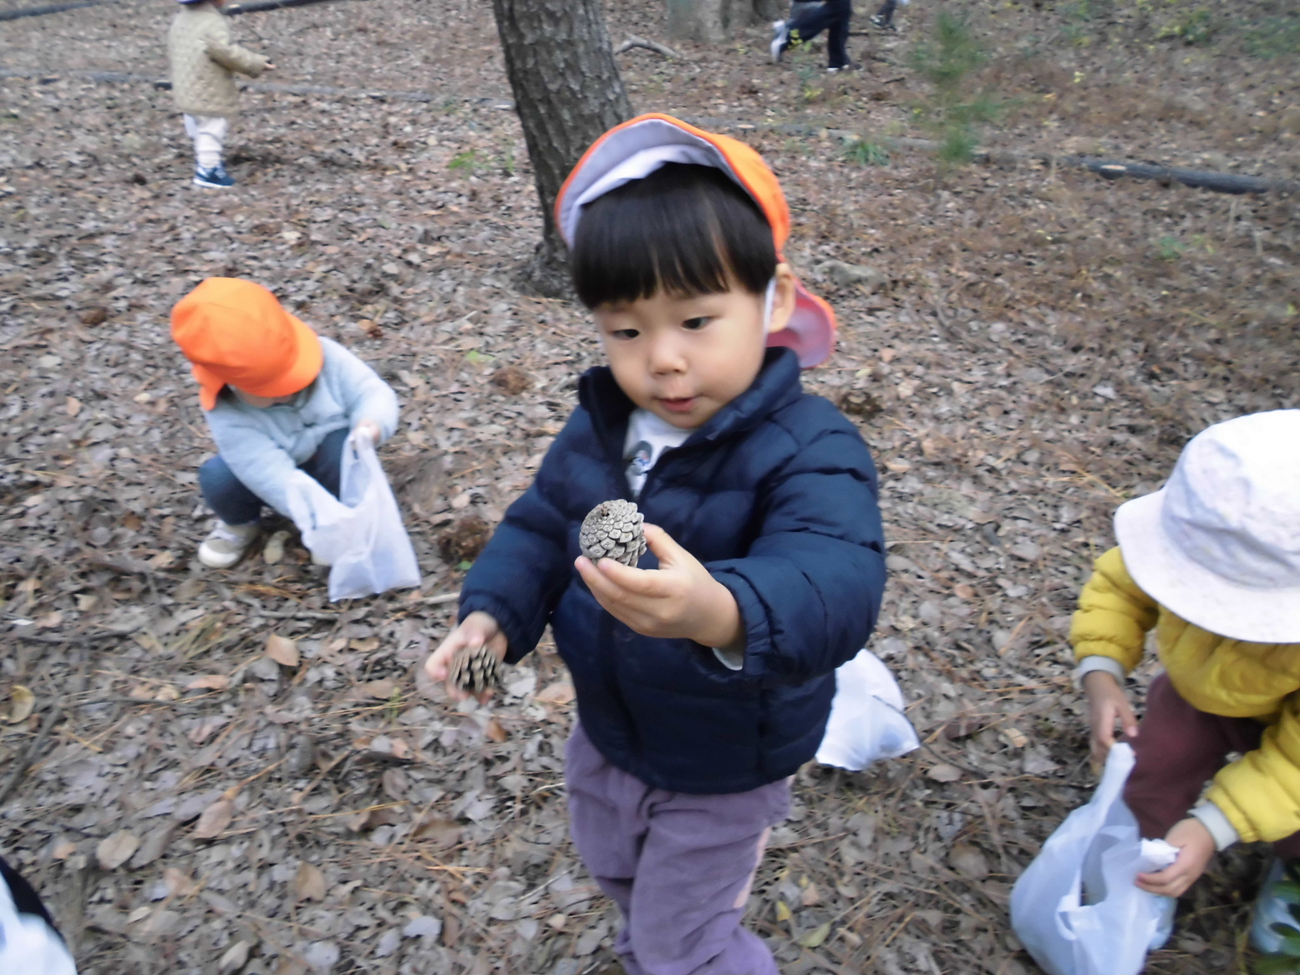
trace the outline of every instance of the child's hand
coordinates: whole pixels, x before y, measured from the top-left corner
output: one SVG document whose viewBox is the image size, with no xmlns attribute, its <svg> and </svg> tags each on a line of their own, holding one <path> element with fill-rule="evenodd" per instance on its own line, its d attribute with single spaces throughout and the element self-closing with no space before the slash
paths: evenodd
<svg viewBox="0 0 1300 975">
<path fill-rule="evenodd" d="M 508 647 L 507 640 L 498 623 L 489 613 L 479 611 L 471 613 L 459 624 L 427 659 L 424 665 L 425 674 L 434 682 L 448 680 L 450 662 L 457 651 L 467 647 L 487 646 L 497 657 L 498 661 L 504 660 Z M 448 682 L 446 686 L 451 698 L 457 702 L 470 696 L 463 689 Z M 491 690 L 485 690 L 476 697 L 483 704 L 491 695 Z"/>
<path fill-rule="evenodd" d="M 353 429 L 353 435 L 363 432 L 370 437 L 375 445 L 378 445 L 382 436 L 382 432 L 379 426 L 375 421 L 368 419 L 359 420 Z"/>
<path fill-rule="evenodd" d="M 1196 818 L 1190 817 L 1179 822 L 1170 830 L 1165 839 L 1170 845 L 1179 848 L 1179 854 L 1174 863 L 1158 872 L 1138 874 L 1136 881 L 1138 887 L 1154 894 L 1175 897 L 1181 896 L 1203 873 L 1216 850 L 1216 844 L 1208 829 Z"/>
<path fill-rule="evenodd" d="M 626 566 L 612 559 L 602 559 L 596 565 L 583 555 L 574 564 L 600 605 L 636 632 L 651 637 L 691 639 L 704 645 L 726 649 L 740 649 L 743 645 L 743 633 L 738 607 L 729 590 L 711 576 L 701 563 L 657 526 L 646 524 L 644 528 L 647 546 L 660 560 L 659 570 L 643 570 Z"/>
<path fill-rule="evenodd" d="M 1113 674 L 1099 670 L 1087 673 L 1083 678 L 1082 684 L 1087 698 L 1091 733 L 1091 750 L 1093 761 L 1099 765 L 1104 763 L 1111 747 L 1115 741 L 1115 724 L 1119 722 L 1126 737 L 1134 738 L 1139 734 L 1136 718 L 1123 689 L 1116 680 Z"/>
</svg>

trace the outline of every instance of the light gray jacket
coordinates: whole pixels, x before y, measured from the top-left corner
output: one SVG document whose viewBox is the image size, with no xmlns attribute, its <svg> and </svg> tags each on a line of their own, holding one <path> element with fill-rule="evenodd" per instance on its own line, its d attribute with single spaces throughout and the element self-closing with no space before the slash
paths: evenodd
<svg viewBox="0 0 1300 975">
<path fill-rule="evenodd" d="M 174 103 L 181 112 L 195 116 L 230 117 L 239 113 L 239 94 L 234 77 L 235 71 L 255 78 L 264 71 L 268 63 L 267 59 L 234 43 L 227 18 L 209 2 L 184 4 L 173 19 L 168 36 L 168 53 Z"/>
<path fill-rule="evenodd" d="M 220 393 L 215 407 L 205 415 L 219 453 L 237 479 L 272 508 L 283 514 L 288 514 L 285 486 L 294 469 L 312 457 L 325 437 L 338 429 L 350 429 L 363 419 L 372 420 L 380 427 L 384 441 L 394 433 L 399 410 L 395 392 L 373 369 L 341 345 L 322 337 L 323 365 L 317 379 L 290 402 L 263 408 L 246 405 L 228 387 Z"/>
</svg>

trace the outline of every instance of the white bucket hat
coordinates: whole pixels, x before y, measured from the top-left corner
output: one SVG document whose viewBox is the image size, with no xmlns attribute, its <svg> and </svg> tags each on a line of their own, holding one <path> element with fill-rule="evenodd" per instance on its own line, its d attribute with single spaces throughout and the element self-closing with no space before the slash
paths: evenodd
<svg viewBox="0 0 1300 975">
<path fill-rule="evenodd" d="M 1125 503 L 1115 512 L 1115 532 L 1127 567 L 1135 582 L 1151 597 L 1192 624 L 1219 635 L 1248 642 L 1274 644 L 1300 642 L 1300 409 L 1290 409 L 1247 415 L 1211 426 L 1187 443 L 1164 489 Z"/>
</svg>

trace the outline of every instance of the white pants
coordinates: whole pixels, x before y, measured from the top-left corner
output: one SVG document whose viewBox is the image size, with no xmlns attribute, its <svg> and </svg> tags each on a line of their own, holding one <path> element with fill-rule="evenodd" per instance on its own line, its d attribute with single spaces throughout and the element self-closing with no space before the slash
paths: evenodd
<svg viewBox="0 0 1300 975">
<path fill-rule="evenodd" d="M 197 169 L 207 171 L 221 165 L 224 142 L 228 131 L 228 119 L 224 117 L 195 116 L 184 113 L 183 119 L 186 132 L 194 143 Z"/>
</svg>

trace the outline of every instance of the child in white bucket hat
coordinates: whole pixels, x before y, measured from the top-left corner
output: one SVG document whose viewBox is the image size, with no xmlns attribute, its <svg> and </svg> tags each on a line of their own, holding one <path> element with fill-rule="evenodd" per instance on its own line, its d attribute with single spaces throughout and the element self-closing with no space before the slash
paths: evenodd
<svg viewBox="0 0 1300 975">
<path fill-rule="evenodd" d="M 1163 838 L 1181 850 L 1176 862 L 1161 872 L 1139 875 L 1138 886 L 1157 894 L 1178 897 L 1198 879 L 1214 852 L 1239 841 L 1267 841 L 1284 860 L 1300 857 L 1300 529 L 1300 409 L 1248 415 L 1214 425 L 1189 441 L 1164 489 L 1121 505 L 1114 518 L 1118 546 L 1101 556 L 1080 597 L 1070 634 L 1088 702 L 1094 758 L 1105 758 L 1119 722 L 1136 753 L 1136 765 L 1126 787 L 1125 798 L 1147 838 Z M 1149 686 L 1143 721 L 1138 725 L 1121 683 L 1142 658 L 1145 633 L 1153 627 L 1163 671 Z M 1257 946 L 1274 951 L 1281 939 L 1268 928 L 1272 882 L 1261 895 L 1255 930 Z"/>
</svg>

